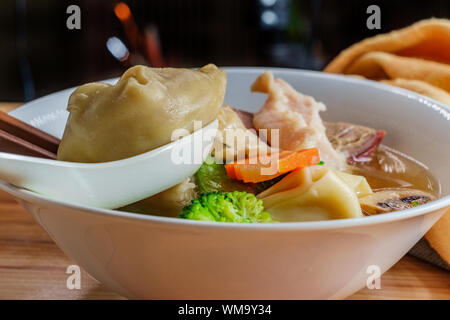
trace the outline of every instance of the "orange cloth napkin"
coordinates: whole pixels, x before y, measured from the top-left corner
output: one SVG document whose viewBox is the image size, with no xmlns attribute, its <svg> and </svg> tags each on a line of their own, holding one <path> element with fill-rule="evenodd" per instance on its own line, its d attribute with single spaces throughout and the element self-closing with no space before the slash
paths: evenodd
<svg viewBox="0 0 450 320">
<path fill-rule="evenodd" d="M 342 52 L 325 68 L 325 72 L 359 76 L 369 79 L 379 81 L 407 89 L 432 98 L 450 106 L 450 20 L 434 18 L 418 22 L 406 28 L 366 39 L 353 45 Z M 441 220 L 437 222 L 425 237 L 429 244 L 449 266 L 450 262 L 450 211 L 448 211 Z M 427 256 L 425 251 L 421 256 Z"/>
</svg>

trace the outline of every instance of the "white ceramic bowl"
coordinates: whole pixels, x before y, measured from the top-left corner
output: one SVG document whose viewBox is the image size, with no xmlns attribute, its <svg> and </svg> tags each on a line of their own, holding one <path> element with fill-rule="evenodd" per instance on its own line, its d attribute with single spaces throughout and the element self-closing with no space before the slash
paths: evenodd
<svg viewBox="0 0 450 320">
<path fill-rule="evenodd" d="M 122 295 L 131 298 L 184 299 L 294 299 L 344 298 L 364 287 L 368 278 L 367 267 L 377 264 L 383 273 L 399 260 L 445 212 L 450 203 L 450 110 L 436 102 L 410 92 L 376 83 L 328 74 L 281 69 L 272 69 L 276 76 L 283 78 L 300 91 L 313 96 L 328 106 L 324 119 L 352 122 L 386 130 L 388 134 L 385 143 L 415 158 L 428 166 L 431 172 L 440 180 L 444 197 L 437 201 L 402 212 L 356 219 L 299 223 L 257 224 L 208 223 L 112 211 L 61 202 L 0 182 L 0 187 L 15 196 L 65 253 L 98 281 Z M 72 88 L 34 101 L 12 112 L 13 115 L 55 135 L 61 136 L 67 115 L 64 110 Z M 265 69 L 259 68 L 229 68 L 226 103 L 251 111 L 259 109 L 265 99 L 264 95 L 249 93 L 250 84 Z"/>
</svg>

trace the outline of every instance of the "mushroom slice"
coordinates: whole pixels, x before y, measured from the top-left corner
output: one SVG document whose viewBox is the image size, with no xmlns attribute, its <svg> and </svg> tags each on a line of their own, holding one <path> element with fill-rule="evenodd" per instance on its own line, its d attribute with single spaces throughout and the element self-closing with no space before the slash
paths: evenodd
<svg viewBox="0 0 450 320">
<path fill-rule="evenodd" d="M 377 190 L 372 194 L 359 199 L 362 211 L 366 215 L 373 215 L 403 210 L 427 203 L 436 199 L 436 197 L 429 193 L 415 189 L 397 188 L 393 188 L 391 189 L 381 189 Z"/>
</svg>

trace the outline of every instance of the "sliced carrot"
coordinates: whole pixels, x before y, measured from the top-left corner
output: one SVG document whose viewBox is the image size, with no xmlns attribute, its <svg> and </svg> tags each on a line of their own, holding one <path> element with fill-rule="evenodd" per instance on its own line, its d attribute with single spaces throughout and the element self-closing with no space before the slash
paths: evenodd
<svg viewBox="0 0 450 320">
<path fill-rule="evenodd" d="M 283 151 L 279 153 L 245 160 L 231 163 L 225 165 L 226 170 L 229 177 L 234 179 L 241 180 L 247 183 L 256 183 L 273 179 L 285 173 L 301 168 L 316 164 L 320 161 L 318 149 L 315 148 L 296 151 Z"/>
<path fill-rule="evenodd" d="M 230 164 L 225 164 L 225 168 L 228 176 L 233 179 L 237 179 L 236 176 L 234 168 L 234 165 Z"/>
<path fill-rule="evenodd" d="M 320 161 L 319 153 L 317 148 L 313 148 L 311 149 L 306 149 L 295 152 L 289 154 L 281 153 L 280 158 L 278 161 L 278 170 L 280 173 L 284 173 L 292 171 L 300 167 L 304 167 L 316 164 Z"/>
<path fill-rule="evenodd" d="M 254 174 L 256 173 L 253 167 L 251 168 L 242 168 L 240 169 L 242 173 L 242 178 L 241 180 L 246 183 L 256 183 L 271 180 L 282 175 L 283 175 L 283 173 L 279 173 L 270 175 L 262 175 L 259 173 Z"/>
<path fill-rule="evenodd" d="M 241 171 L 241 167 L 237 166 L 234 166 L 234 172 L 237 180 L 243 180 L 243 177 Z"/>
</svg>

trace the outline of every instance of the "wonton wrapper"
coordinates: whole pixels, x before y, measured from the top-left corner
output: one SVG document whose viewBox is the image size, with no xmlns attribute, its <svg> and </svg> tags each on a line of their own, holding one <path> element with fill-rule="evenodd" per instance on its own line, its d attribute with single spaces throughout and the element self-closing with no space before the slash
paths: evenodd
<svg viewBox="0 0 450 320">
<path fill-rule="evenodd" d="M 248 157 L 252 158 L 261 155 L 266 155 L 270 153 L 271 148 L 263 141 L 258 137 L 254 131 L 247 129 L 240 117 L 233 109 L 233 108 L 225 104 L 219 111 L 217 118 L 219 124 L 218 128 L 219 130 L 214 143 L 212 153 L 215 157 L 217 162 L 221 163 L 238 160 Z"/>
<path fill-rule="evenodd" d="M 324 166 L 311 166 L 291 173 L 278 183 L 257 196 L 263 200 L 265 210 L 271 214 L 274 220 L 281 221 L 310 221 L 353 218 L 364 217 L 357 197 L 359 197 L 373 193 L 365 178 L 361 176 L 356 176 L 336 171 Z"/>
<path fill-rule="evenodd" d="M 181 212 L 183 207 L 189 205 L 193 199 L 194 199 L 198 196 L 196 192 L 196 186 L 191 178 L 186 178 L 183 182 L 171 188 L 161 192 L 155 195 L 124 207 L 120 210 L 131 212 L 164 216 L 177 217 Z"/>
<path fill-rule="evenodd" d="M 363 176 L 355 175 L 340 171 L 334 170 L 333 169 L 333 173 L 337 175 L 351 190 L 355 192 L 359 199 L 360 198 L 361 198 L 371 194 L 373 194 L 373 192 L 365 177 Z"/>
<path fill-rule="evenodd" d="M 58 152 L 58 160 L 81 162 L 104 162 L 128 158 L 148 151 L 169 143 L 174 129 L 186 129 L 191 132 L 194 130 L 194 121 L 202 121 L 202 126 L 207 125 L 216 118 L 217 113 L 223 102 L 226 86 L 226 72 L 211 64 L 197 70 L 170 68 L 150 68 L 143 66 L 136 66 L 127 70 L 116 84 L 92 83 L 80 86 L 70 97 L 68 107 L 70 114 Z"/>
</svg>

